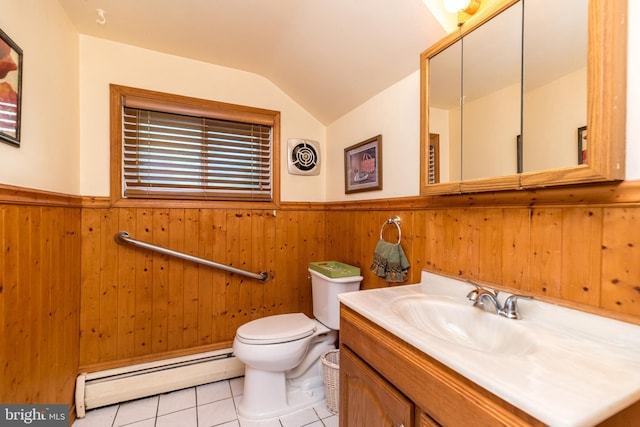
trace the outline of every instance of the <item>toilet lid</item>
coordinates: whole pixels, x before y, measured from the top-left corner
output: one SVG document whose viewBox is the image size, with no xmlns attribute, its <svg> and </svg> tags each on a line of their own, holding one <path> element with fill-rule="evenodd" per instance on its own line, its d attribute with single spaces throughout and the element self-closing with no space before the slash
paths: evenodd
<svg viewBox="0 0 640 427">
<path fill-rule="evenodd" d="M 245 343 L 262 344 L 269 344 L 297 340 L 311 335 L 315 332 L 316 326 L 315 322 L 302 313 L 273 315 L 251 321 L 239 327 L 236 334 L 238 339 Z"/>
</svg>

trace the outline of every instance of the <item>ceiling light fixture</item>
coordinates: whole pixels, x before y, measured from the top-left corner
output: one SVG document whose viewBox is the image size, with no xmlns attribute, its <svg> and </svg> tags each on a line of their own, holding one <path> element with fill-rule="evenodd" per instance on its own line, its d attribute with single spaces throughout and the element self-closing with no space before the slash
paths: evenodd
<svg viewBox="0 0 640 427">
<path fill-rule="evenodd" d="M 480 6 L 481 0 L 443 0 L 444 6 L 447 11 L 451 13 L 463 12 L 469 15 L 476 13 Z"/>
</svg>

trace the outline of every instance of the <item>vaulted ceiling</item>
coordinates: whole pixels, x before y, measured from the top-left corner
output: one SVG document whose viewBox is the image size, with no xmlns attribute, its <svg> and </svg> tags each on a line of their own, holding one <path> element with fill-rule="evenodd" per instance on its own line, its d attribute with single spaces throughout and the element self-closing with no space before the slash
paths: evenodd
<svg viewBox="0 0 640 427">
<path fill-rule="evenodd" d="M 80 33 L 254 73 L 270 80 L 321 122 L 328 125 L 378 93 L 419 69 L 419 54 L 445 35 L 445 31 L 422 0 L 58 0 Z M 105 23 L 100 25 L 97 9 L 104 10 Z"/>
</svg>

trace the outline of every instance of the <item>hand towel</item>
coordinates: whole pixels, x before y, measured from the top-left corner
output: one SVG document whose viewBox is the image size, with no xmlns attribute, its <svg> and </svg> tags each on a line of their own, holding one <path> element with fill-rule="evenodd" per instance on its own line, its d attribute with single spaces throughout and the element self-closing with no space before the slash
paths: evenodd
<svg viewBox="0 0 640 427">
<path fill-rule="evenodd" d="M 404 282 L 407 278 L 407 273 L 410 265 L 406 256 L 400 244 L 390 243 L 381 238 L 376 245 L 373 262 L 370 268 L 371 271 L 375 271 L 378 277 L 384 277 L 387 282 Z"/>
</svg>

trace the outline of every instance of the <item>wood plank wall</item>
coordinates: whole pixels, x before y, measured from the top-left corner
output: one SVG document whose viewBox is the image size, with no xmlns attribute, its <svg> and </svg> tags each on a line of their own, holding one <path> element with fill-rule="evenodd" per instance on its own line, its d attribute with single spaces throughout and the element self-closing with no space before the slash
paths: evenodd
<svg viewBox="0 0 640 427">
<path fill-rule="evenodd" d="M 362 268 L 365 289 L 390 285 L 369 270 L 382 225 L 393 214 L 401 217 L 402 245 L 412 265 L 407 283 L 418 283 L 423 268 L 537 296 L 544 299 L 639 323 L 640 245 L 640 183 L 620 185 L 466 196 L 455 196 L 315 204 L 284 204 L 274 217 L 271 210 L 212 209 L 84 208 L 82 218 L 82 286 L 80 362 L 82 370 L 92 370 L 174 355 L 230 346 L 237 327 L 249 320 L 271 314 L 300 311 L 312 315 L 310 284 L 306 267 L 310 261 L 339 260 Z M 120 230 L 128 231 L 134 238 L 253 271 L 269 271 L 274 278 L 266 284 L 134 248 L 117 245 L 112 238 Z M 393 225 L 384 227 L 384 238 L 395 242 L 398 233 Z"/>
<path fill-rule="evenodd" d="M 79 370 L 93 370 L 230 345 L 237 327 L 250 319 L 277 313 L 300 311 L 312 315 L 311 292 L 306 266 L 312 261 L 338 259 L 362 268 L 365 289 L 389 285 L 368 270 L 383 221 L 394 215 L 401 216 L 402 245 L 411 262 L 409 283 L 418 282 L 423 268 L 517 290 L 640 324 L 640 226 L 640 181 L 617 185 L 589 186 L 531 192 L 310 204 L 284 203 L 275 215 L 269 210 L 110 207 L 108 202 L 81 204 L 71 196 L 50 197 L 46 194 L 0 193 L 0 237 L 4 254 L 0 260 L 0 330 L 2 382 L 0 402 L 71 403 L 75 376 Z M 113 236 L 122 229 L 135 238 L 257 272 L 267 270 L 274 276 L 267 284 L 115 243 Z M 394 226 L 386 226 L 383 237 L 396 240 Z"/>
<path fill-rule="evenodd" d="M 73 405 L 79 350 L 80 256 L 80 236 L 81 200 L 70 197 L 22 190 L 3 186 L 0 190 L 0 239 L 2 250 L 0 261 L 0 402 L 7 404 L 44 404 L 55 403 Z"/>
<path fill-rule="evenodd" d="M 381 225 L 387 218 L 396 215 L 401 217 L 402 245 L 412 264 L 408 283 L 419 283 L 421 269 L 476 281 L 489 285 L 536 296 L 542 299 L 640 324 L 640 203 L 640 182 L 618 185 L 574 187 L 551 190 L 466 196 L 447 196 L 428 200 L 417 198 L 367 202 L 349 206 L 343 203 L 328 204 L 326 221 L 327 239 L 327 257 L 363 267 L 370 265 Z M 389 285 L 364 268 L 364 288 L 375 288 Z M 397 239 L 392 227 L 386 226 L 384 237 L 391 242 Z"/>
<path fill-rule="evenodd" d="M 218 348 L 230 347 L 237 328 L 247 321 L 268 315 L 296 311 L 312 314 L 310 282 L 306 268 L 309 262 L 324 259 L 324 211 L 294 208 L 277 211 L 275 217 L 272 210 L 115 208 L 84 208 L 82 218 L 82 283 L 80 359 L 81 370 L 94 370 L 146 360 Z M 273 277 L 266 283 L 142 249 L 116 244 L 113 236 L 120 231 L 126 231 L 135 239 L 254 272 L 268 271 Z"/>
</svg>

